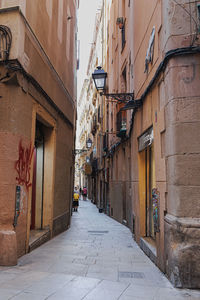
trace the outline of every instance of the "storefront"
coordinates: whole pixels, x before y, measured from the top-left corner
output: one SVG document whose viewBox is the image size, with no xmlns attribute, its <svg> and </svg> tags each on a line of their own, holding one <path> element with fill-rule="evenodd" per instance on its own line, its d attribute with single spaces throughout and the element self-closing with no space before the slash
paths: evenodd
<svg viewBox="0 0 200 300">
<path fill-rule="evenodd" d="M 156 186 L 155 167 L 154 142 L 153 126 L 140 136 L 138 140 L 139 162 L 139 183 L 140 197 L 139 202 L 140 200 L 140 226 L 141 230 L 140 235 L 142 239 L 141 244 L 144 240 L 147 241 L 156 248 L 156 233 L 158 230 L 158 198 Z M 154 255 L 156 252 L 154 250 Z"/>
</svg>

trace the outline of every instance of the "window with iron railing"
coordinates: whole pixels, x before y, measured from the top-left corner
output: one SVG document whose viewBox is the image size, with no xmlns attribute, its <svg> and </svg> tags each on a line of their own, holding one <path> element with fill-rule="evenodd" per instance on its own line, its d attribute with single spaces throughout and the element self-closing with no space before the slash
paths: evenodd
<svg viewBox="0 0 200 300">
<path fill-rule="evenodd" d="M 127 122 L 126 115 L 125 116 L 124 112 L 120 111 L 117 114 L 117 136 L 122 138 L 126 136 L 126 126 Z"/>
<path fill-rule="evenodd" d="M 8 60 L 10 52 L 11 45 L 12 41 L 12 36 L 10 28 L 4 25 L 0 25 L 0 61 L 4 61 Z"/>
</svg>

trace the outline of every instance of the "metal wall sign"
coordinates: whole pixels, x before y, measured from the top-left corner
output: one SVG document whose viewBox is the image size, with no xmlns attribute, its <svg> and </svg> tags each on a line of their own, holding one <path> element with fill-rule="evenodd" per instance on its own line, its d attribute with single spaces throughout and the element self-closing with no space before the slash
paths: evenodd
<svg viewBox="0 0 200 300">
<path fill-rule="evenodd" d="M 142 151 L 153 143 L 154 136 L 153 133 L 153 127 L 152 127 L 146 131 L 143 135 L 139 137 L 138 142 L 139 140 L 139 152 L 141 152 Z"/>
<path fill-rule="evenodd" d="M 92 173 L 92 167 L 90 163 L 86 163 L 85 166 L 85 174 L 87 175 L 91 175 Z"/>
</svg>

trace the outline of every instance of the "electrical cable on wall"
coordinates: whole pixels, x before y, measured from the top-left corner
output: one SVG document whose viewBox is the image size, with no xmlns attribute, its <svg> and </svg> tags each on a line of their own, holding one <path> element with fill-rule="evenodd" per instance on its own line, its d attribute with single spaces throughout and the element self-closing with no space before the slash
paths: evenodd
<svg viewBox="0 0 200 300">
<path fill-rule="evenodd" d="M 191 1 L 188 2 L 190 9 L 190 11 L 187 10 L 182 4 L 178 3 L 178 1 L 177 0 L 173 0 L 173 2 L 174 2 L 184 10 L 190 17 L 190 32 L 191 38 L 193 34 L 192 31 L 191 21 L 192 19 L 195 25 L 195 31 L 196 31 L 194 35 L 194 37 L 191 41 L 190 46 L 193 46 L 195 41 L 199 38 L 197 38 L 198 32 L 198 24 L 196 20 L 194 18 L 191 12 Z M 192 1 L 193 4 L 197 2 L 195 1 L 196 2 Z"/>
</svg>

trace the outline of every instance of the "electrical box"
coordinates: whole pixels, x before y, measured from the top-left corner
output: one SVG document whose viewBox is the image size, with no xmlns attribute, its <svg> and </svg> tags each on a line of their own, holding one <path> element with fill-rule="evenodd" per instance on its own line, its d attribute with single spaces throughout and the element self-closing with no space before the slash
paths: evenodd
<svg viewBox="0 0 200 300">
<path fill-rule="evenodd" d="M 17 185 L 16 187 L 16 191 L 15 204 L 15 210 L 14 222 L 13 224 L 15 228 L 17 225 L 17 221 L 20 213 L 20 209 L 21 193 L 21 186 Z"/>
</svg>

